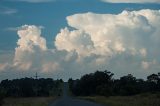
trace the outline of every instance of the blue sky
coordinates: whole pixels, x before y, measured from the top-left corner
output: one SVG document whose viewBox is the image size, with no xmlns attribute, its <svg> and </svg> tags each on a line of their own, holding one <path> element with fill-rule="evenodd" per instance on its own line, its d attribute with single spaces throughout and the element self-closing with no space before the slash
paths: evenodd
<svg viewBox="0 0 160 106">
<path fill-rule="evenodd" d="M 78 13 L 92 12 L 104 14 L 105 13 L 117 14 L 121 12 L 126 9 L 127 10 L 138 10 L 147 8 L 148 9 L 160 9 L 160 4 L 139 4 L 127 3 L 129 4 L 123 3 L 113 3 L 115 4 L 102 2 L 99 0 L 58 0 L 53 2 L 37 3 L 32 3 L 15 1 L 11 1 L 3 0 L 4 1 L 0 1 L 0 9 L 2 9 L 5 11 L 3 8 L 15 9 L 17 11 L 15 13 L 7 14 L 0 14 L 0 29 L 1 29 L 0 33 L 1 37 L 0 42 L 0 48 L 1 50 L 5 49 L 14 50 L 18 37 L 15 31 L 10 31 L 6 29 L 11 28 L 22 26 L 20 25 L 28 24 L 41 25 L 45 27 L 45 30 L 42 31 L 45 38 L 46 38 L 48 42 L 48 46 L 49 46 L 53 47 L 52 43 L 53 43 L 54 38 L 61 28 L 67 26 L 66 16 L 67 16 Z"/>
<path fill-rule="evenodd" d="M 82 52 L 78 49 L 81 46 L 75 47 L 70 47 L 70 45 L 91 45 L 93 41 L 90 43 L 85 43 L 90 41 L 89 39 L 93 40 L 95 38 L 92 36 L 99 36 L 98 34 L 92 35 L 92 33 L 89 29 L 82 28 L 88 25 L 87 24 L 81 25 L 85 20 L 84 16 L 93 19 L 92 23 L 97 22 L 103 21 L 109 23 L 108 19 L 115 15 L 120 14 L 125 15 L 121 12 L 125 10 L 130 11 L 138 11 L 142 10 L 147 9 L 146 11 L 141 11 L 146 19 L 142 19 L 137 16 L 139 21 L 143 23 L 144 26 L 151 25 L 144 21 L 151 22 L 143 12 L 150 13 L 148 10 L 154 10 L 158 12 L 160 9 L 160 5 L 159 1 L 155 0 L 155 2 L 149 3 L 145 3 L 149 1 L 147 0 L 142 0 L 146 2 L 141 3 L 128 0 L 128 3 L 120 2 L 118 0 L 114 3 L 105 2 L 101 0 L 37 0 L 23 0 L 1 0 L 0 3 L 0 70 L 4 71 L 7 70 L 8 74 L 12 69 L 14 74 L 13 79 L 17 76 L 15 70 L 19 70 L 14 65 L 24 63 L 28 70 L 30 70 L 34 73 L 38 71 L 33 67 L 40 67 L 38 64 L 42 65 L 36 59 L 39 58 L 39 54 L 44 55 L 45 62 L 43 60 L 42 63 L 46 63 L 46 66 L 50 67 L 50 69 L 60 70 L 61 71 L 51 72 L 52 74 L 59 78 L 67 78 L 71 77 L 76 78 L 80 77 L 83 74 L 91 72 L 98 69 L 105 69 L 109 67 L 109 69 L 114 71 L 118 76 L 123 75 L 127 73 L 131 73 L 136 75 L 139 77 L 143 77 L 153 72 L 157 72 L 160 67 L 158 67 L 160 60 L 154 58 L 159 55 L 160 51 L 152 53 L 152 51 L 143 45 L 152 45 L 155 51 L 160 43 L 153 44 L 144 42 L 144 44 L 140 44 L 138 51 L 143 55 L 147 54 L 147 58 L 140 57 L 136 55 L 134 57 L 129 55 L 130 49 L 128 49 L 132 47 L 126 47 L 122 48 L 122 44 L 125 45 L 126 39 L 123 39 L 125 42 L 119 44 L 116 48 L 116 55 L 112 57 L 112 55 L 107 52 L 106 51 L 107 55 L 101 55 L 104 53 L 93 53 L 93 51 L 89 54 Z M 27 54 L 20 52 L 22 48 L 20 47 L 22 43 L 27 39 L 20 38 L 21 34 L 17 34 L 17 31 L 21 31 L 23 28 L 30 31 L 36 32 L 42 29 L 42 33 L 40 38 L 43 42 L 34 41 L 40 45 L 39 49 L 45 49 L 47 52 L 41 54 L 41 51 L 36 49 L 33 51 L 38 55 L 31 56 Z M 80 70 L 76 72 L 74 72 L 71 67 L 72 67 L 74 61 L 79 61 L 79 58 L 83 58 L 81 62 L 91 61 L 93 58 L 93 61 L 101 61 L 104 56 L 113 58 L 111 59 L 106 58 L 106 59 L 102 66 L 97 63 L 97 68 L 91 66 L 94 64 L 87 64 L 87 66 Z M 123 72 L 124 69 L 129 70 L 129 68 L 125 67 L 125 63 L 121 65 L 115 61 L 120 61 L 126 59 L 130 64 L 134 64 L 139 63 L 143 65 L 145 69 L 152 70 L 152 71 L 141 72 L 141 71 L 134 72 L 130 71 Z M 79 40 L 75 39 L 74 42 L 67 40 L 73 33 L 77 36 L 83 36 Z M 70 61 L 66 63 L 61 61 L 61 56 L 67 57 L 68 55 L 72 57 Z M 113 31 L 118 35 L 116 32 L 122 29 L 121 34 L 124 27 L 118 26 L 117 27 L 119 28 L 113 27 Z M 35 57 L 33 58 L 37 58 L 33 60 L 26 59 L 28 60 L 22 62 L 21 58 L 24 58 L 25 55 L 25 59 Z M 62 68 L 73 71 L 67 71 L 72 75 L 66 75 L 67 72 L 63 72 Z M 109 17 L 105 16 L 106 20 L 100 19 L 104 14 L 110 14 Z M 136 34 L 141 36 L 154 31 L 149 32 L 139 32 L 142 34 Z M 128 66 L 133 67 L 138 70 L 142 70 L 140 69 L 138 64 L 134 66 Z M 132 30 L 122 32 L 125 34 L 128 33 L 132 35 Z M 48 76 L 49 72 L 48 71 L 45 73 L 41 72 L 44 76 Z M 53 50 L 55 54 L 50 55 L 50 49 L 54 49 Z M 137 47 L 136 43 L 133 41 L 133 45 L 129 43 L 128 45 L 130 45 Z M 158 35 L 154 34 L 153 33 L 153 37 L 159 39 Z M 82 64 L 78 63 L 74 66 L 81 67 Z M 65 38 L 64 33 L 68 33 L 68 38 Z M 138 33 L 141 29 L 137 26 L 137 31 Z M 19 46 L 17 46 L 17 40 L 20 40 Z M 30 71 L 23 75 L 25 76 L 29 75 Z M 117 64 L 117 68 L 112 68 L 115 66 L 112 64 Z M 48 58 L 51 56 L 54 57 L 53 60 Z M 156 65 L 149 69 L 148 67 L 152 65 Z M 15 59 L 20 62 L 16 63 L 15 64 Z M 112 20 L 115 26 L 118 25 Z M 92 27 L 97 29 L 99 27 L 94 26 Z M 142 36 L 143 40 L 148 39 Z M 150 28 L 154 27 L 154 23 Z M 96 32 L 104 32 L 99 30 Z M 134 39 L 142 39 L 138 37 Z M 19 50 L 15 50 L 16 46 Z M 29 52 L 26 48 L 25 52 Z M 55 67 L 54 68 L 49 66 L 52 65 Z M 48 70 L 45 66 L 44 70 Z M 93 70 L 91 71 L 83 71 L 85 70 Z M 134 35 L 137 32 L 133 31 Z M 46 47 L 44 46 L 46 40 Z M 89 22 L 90 26 L 93 25 Z M 159 30 L 157 27 L 157 31 L 156 34 Z M 72 44 L 68 44 L 69 41 Z M 74 43 L 78 41 L 78 44 Z M 65 45 L 69 46 L 65 48 Z M 56 64 L 50 64 L 53 62 Z M 123 71 L 117 71 L 118 69 Z M 6 75 L 4 78 L 8 78 Z M 110 38 L 114 41 L 115 39 Z M 60 40 L 64 39 L 63 42 Z M 115 45 L 118 43 L 120 42 L 116 42 Z M 103 23 L 100 24 L 98 23 L 97 26 Z M 27 67 L 32 66 L 32 68 Z M 150 19 L 153 21 L 157 21 Z M 43 47 L 41 45 L 42 42 Z M 35 46 L 34 44 L 31 46 Z M 20 55 L 21 57 L 17 57 Z M 34 63 L 31 65 L 29 64 Z M 67 29 L 64 28 L 67 27 Z"/>
</svg>

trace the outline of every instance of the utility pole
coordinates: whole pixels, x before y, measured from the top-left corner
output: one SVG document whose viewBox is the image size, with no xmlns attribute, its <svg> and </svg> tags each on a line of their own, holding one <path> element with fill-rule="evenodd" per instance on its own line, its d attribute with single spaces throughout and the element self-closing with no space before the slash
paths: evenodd
<svg viewBox="0 0 160 106">
<path fill-rule="evenodd" d="M 36 80 L 35 79 L 36 84 L 35 82 L 35 88 L 36 96 L 38 96 L 38 80 L 37 80 L 39 76 L 38 77 L 37 71 L 35 75 L 36 76 L 34 76 Z"/>
<path fill-rule="evenodd" d="M 34 75 L 35 79 L 38 79 L 39 75 L 38 77 L 37 71 L 35 77 Z"/>
</svg>

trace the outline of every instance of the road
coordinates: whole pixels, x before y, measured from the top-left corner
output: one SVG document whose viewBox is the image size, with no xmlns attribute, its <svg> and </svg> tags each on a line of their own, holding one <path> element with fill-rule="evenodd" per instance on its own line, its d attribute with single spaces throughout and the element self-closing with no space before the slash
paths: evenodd
<svg viewBox="0 0 160 106">
<path fill-rule="evenodd" d="M 92 102 L 87 101 L 74 98 L 69 96 L 68 93 L 68 83 L 64 83 L 63 92 L 63 96 L 59 99 L 58 99 L 48 106 L 103 106 Z"/>
</svg>

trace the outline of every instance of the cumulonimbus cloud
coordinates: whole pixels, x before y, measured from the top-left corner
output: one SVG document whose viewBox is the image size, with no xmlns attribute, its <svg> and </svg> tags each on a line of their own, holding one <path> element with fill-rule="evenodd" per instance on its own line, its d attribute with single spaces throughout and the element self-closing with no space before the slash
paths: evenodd
<svg viewBox="0 0 160 106">
<path fill-rule="evenodd" d="M 160 51 L 159 47 L 160 45 L 160 35 L 159 37 L 160 29 L 160 10 L 155 10 L 143 9 L 145 10 L 133 11 L 124 11 L 116 15 L 110 14 L 104 14 L 88 13 L 76 14 L 69 16 L 66 18 L 69 26 L 73 28 L 62 28 L 59 33 L 58 33 L 54 42 L 56 49 L 51 49 L 47 48 L 45 39 L 41 34 L 41 28 L 37 26 L 33 25 L 25 25 L 21 27 L 18 31 L 19 39 L 16 46 L 14 59 L 12 64 L 0 64 L 0 69 L 3 70 L 9 67 L 11 67 L 7 69 L 21 70 L 33 72 L 38 71 L 42 73 L 57 76 L 66 79 L 70 77 L 76 78 L 86 73 L 92 72 L 98 69 L 108 69 L 112 71 L 117 75 L 121 76 L 129 73 L 142 77 L 147 75 L 151 73 L 158 72 L 160 68 L 160 61 L 159 57 Z"/>
<path fill-rule="evenodd" d="M 100 0 L 104 2 L 117 3 L 160 3 L 160 1 L 158 0 Z"/>
</svg>

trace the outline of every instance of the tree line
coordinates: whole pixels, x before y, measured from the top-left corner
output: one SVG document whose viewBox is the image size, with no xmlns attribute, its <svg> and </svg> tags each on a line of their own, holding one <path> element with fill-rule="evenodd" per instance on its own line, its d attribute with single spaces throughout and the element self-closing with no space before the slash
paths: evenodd
<svg viewBox="0 0 160 106">
<path fill-rule="evenodd" d="M 2 99 L 5 97 L 27 97 L 44 96 L 60 96 L 62 91 L 61 89 L 62 81 L 63 83 L 62 79 L 58 80 L 54 80 L 50 78 L 45 78 L 47 79 L 42 78 L 38 79 L 28 78 L 22 78 L 20 79 L 15 79 L 11 80 L 5 79 L 7 80 L 2 80 L 0 84 L 0 104 L 2 103 Z"/>
<path fill-rule="evenodd" d="M 142 93 L 148 92 L 152 92 L 152 93 L 160 91 L 160 73 L 156 74 L 152 74 L 148 76 L 147 75 L 147 80 L 139 79 L 130 74 L 129 74 L 125 76 L 119 78 L 121 79 L 115 79 L 113 78 L 114 74 L 109 71 L 105 70 L 107 71 L 96 71 L 95 73 L 87 74 L 81 77 L 80 79 L 74 80 L 70 78 L 68 81 L 69 83 L 69 87 L 72 93 L 77 96 L 90 96 L 94 95 L 107 96 L 112 96 L 119 95 L 128 96 L 137 94 Z"/>
</svg>

